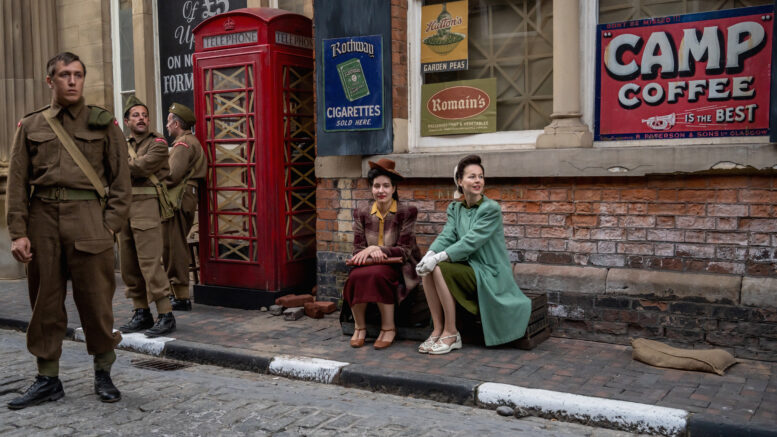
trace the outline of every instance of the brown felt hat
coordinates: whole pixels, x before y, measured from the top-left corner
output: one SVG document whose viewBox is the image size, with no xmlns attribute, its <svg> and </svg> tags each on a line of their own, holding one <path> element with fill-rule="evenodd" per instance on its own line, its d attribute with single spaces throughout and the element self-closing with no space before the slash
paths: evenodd
<svg viewBox="0 0 777 437">
<path fill-rule="evenodd" d="M 393 160 L 386 158 L 382 158 L 377 161 L 378 162 L 368 161 L 368 163 L 371 169 L 379 169 L 391 174 L 395 176 L 400 180 L 404 180 L 403 176 L 395 170 L 395 163 Z"/>
</svg>

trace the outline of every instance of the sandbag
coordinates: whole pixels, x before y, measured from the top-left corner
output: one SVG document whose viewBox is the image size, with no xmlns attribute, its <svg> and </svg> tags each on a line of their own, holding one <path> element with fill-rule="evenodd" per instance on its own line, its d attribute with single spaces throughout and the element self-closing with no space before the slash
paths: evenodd
<svg viewBox="0 0 777 437">
<path fill-rule="evenodd" d="M 723 375 L 726 369 L 738 362 L 730 353 L 721 349 L 708 349 L 704 350 L 675 348 L 659 342 L 645 339 L 632 339 L 631 344 L 633 349 L 632 358 L 653 366 L 686 370 L 709 372 Z"/>
</svg>

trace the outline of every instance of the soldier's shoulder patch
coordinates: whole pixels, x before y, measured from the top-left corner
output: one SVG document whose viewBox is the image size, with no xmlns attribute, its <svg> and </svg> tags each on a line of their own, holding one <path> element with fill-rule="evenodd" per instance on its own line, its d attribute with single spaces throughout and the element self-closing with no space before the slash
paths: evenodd
<svg viewBox="0 0 777 437">
<path fill-rule="evenodd" d="M 181 141 L 174 143 L 173 147 L 179 146 L 183 146 L 187 148 L 191 147 L 186 143 Z"/>
<path fill-rule="evenodd" d="M 88 126 L 92 129 L 104 129 L 109 126 L 112 122 L 118 125 L 118 122 L 114 118 L 112 113 L 105 109 L 101 107 L 92 105 L 89 105 Z"/>
<path fill-rule="evenodd" d="M 155 138 L 154 141 L 157 142 L 167 145 L 167 141 L 163 138 Z"/>
<path fill-rule="evenodd" d="M 114 121 L 114 125 L 118 126 L 118 122 L 115 118 Z"/>
</svg>

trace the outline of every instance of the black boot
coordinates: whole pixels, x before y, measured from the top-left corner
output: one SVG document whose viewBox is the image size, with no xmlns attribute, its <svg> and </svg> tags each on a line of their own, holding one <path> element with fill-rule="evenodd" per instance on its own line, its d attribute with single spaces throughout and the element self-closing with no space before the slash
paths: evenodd
<svg viewBox="0 0 777 437">
<path fill-rule="evenodd" d="M 7 407 L 14 410 L 21 409 L 31 406 L 37 405 L 49 401 L 56 401 L 65 395 L 61 382 L 58 377 L 51 377 L 38 375 L 35 381 L 26 391 L 22 396 L 12 400 L 7 403 Z"/>
<path fill-rule="evenodd" d="M 95 371 L 95 382 L 94 384 L 95 392 L 99 397 L 100 401 L 107 403 L 111 403 L 119 401 L 121 398 L 121 394 L 113 383 L 109 371 Z"/>
<path fill-rule="evenodd" d="M 172 312 L 168 312 L 170 313 L 160 314 L 154 326 L 149 329 L 145 331 L 145 336 L 150 338 L 162 336 L 170 333 L 176 329 L 176 323 Z"/>
<path fill-rule="evenodd" d="M 151 328 L 154 324 L 153 316 L 148 308 L 136 308 L 130 321 L 120 327 L 119 331 L 123 333 L 130 333 L 142 331 Z"/>
<path fill-rule="evenodd" d="M 172 309 L 175 311 L 191 311 L 192 307 L 191 300 L 189 299 L 178 299 L 170 295 L 170 301 L 172 305 Z"/>
</svg>

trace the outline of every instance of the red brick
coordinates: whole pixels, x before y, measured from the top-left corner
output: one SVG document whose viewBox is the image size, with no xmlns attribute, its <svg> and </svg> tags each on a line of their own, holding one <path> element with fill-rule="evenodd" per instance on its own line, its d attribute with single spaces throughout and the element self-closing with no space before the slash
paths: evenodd
<svg viewBox="0 0 777 437">
<path fill-rule="evenodd" d="M 721 230 L 736 230 L 738 227 L 738 219 L 734 218 L 718 218 L 716 221 L 716 229 Z"/>
<path fill-rule="evenodd" d="M 678 194 L 678 200 L 682 202 L 705 202 L 710 201 L 713 196 L 713 192 L 709 190 L 679 190 L 677 194 Z"/>
<path fill-rule="evenodd" d="M 541 239 L 525 238 L 518 241 L 517 248 L 527 250 L 547 250 L 547 239 Z"/>
<path fill-rule="evenodd" d="M 517 213 L 516 216 L 516 224 L 548 224 L 548 214 L 527 214 Z"/>
<path fill-rule="evenodd" d="M 324 317 L 324 312 L 320 307 L 316 306 L 316 302 L 305 302 L 304 305 L 304 311 L 306 316 L 316 319 Z"/>
<path fill-rule="evenodd" d="M 675 255 L 674 245 L 670 243 L 659 243 L 654 245 L 655 255 L 660 256 L 667 256 L 671 257 Z"/>
<path fill-rule="evenodd" d="M 525 233 L 527 238 L 537 238 L 541 237 L 542 228 L 539 226 L 525 226 Z"/>
<path fill-rule="evenodd" d="M 339 191 L 332 189 L 317 189 L 316 192 L 316 198 L 319 199 L 339 199 L 340 195 Z"/>
<path fill-rule="evenodd" d="M 665 229 L 659 230 L 648 230 L 647 232 L 646 239 L 652 241 L 661 241 L 680 242 L 684 241 L 684 236 L 685 232 L 681 230 Z"/>
<path fill-rule="evenodd" d="M 570 228 L 562 227 L 549 227 L 545 228 L 542 228 L 541 233 L 541 237 L 548 238 L 568 238 L 572 236 L 572 231 Z"/>
<path fill-rule="evenodd" d="M 573 199 L 577 201 L 584 201 L 601 200 L 601 190 L 592 190 L 576 189 L 573 194 Z"/>
<path fill-rule="evenodd" d="M 317 185 L 317 189 L 324 188 L 334 188 L 335 184 L 335 179 L 325 179 L 321 178 L 323 179 L 318 179 Z"/>
<path fill-rule="evenodd" d="M 654 251 L 653 250 L 653 245 L 648 243 L 618 243 L 617 248 L 617 252 L 626 254 L 647 255 L 652 255 Z"/>
<path fill-rule="evenodd" d="M 567 240 L 563 239 L 548 239 L 548 250 L 556 252 L 566 251 L 566 244 Z M 573 261 L 569 258 L 569 264 Z"/>
<path fill-rule="evenodd" d="M 706 217 L 678 216 L 676 219 L 676 227 L 683 229 L 715 229 L 715 219 Z"/>
<path fill-rule="evenodd" d="M 657 199 L 657 194 L 656 190 L 648 189 L 631 189 L 629 190 L 621 190 L 620 196 L 621 200 L 626 201 L 649 201 Z"/>
<path fill-rule="evenodd" d="M 337 218 L 337 212 L 336 210 L 328 209 L 320 209 L 322 210 L 317 210 L 317 218 L 320 220 L 336 220 Z"/>
<path fill-rule="evenodd" d="M 707 212 L 709 216 L 719 216 L 726 217 L 739 216 L 739 217 L 748 215 L 748 209 L 747 205 L 727 204 L 716 204 L 712 205 L 708 205 Z"/>
<path fill-rule="evenodd" d="M 684 242 L 700 243 L 704 243 L 706 240 L 706 232 L 702 231 L 685 231 L 685 237 Z"/>
<path fill-rule="evenodd" d="M 751 203 L 764 203 L 773 204 L 777 203 L 777 191 L 765 190 L 742 190 L 739 194 L 739 198 L 742 199 L 742 202 Z"/>
<path fill-rule="evenodd" d="M 658 190 L 658 193 L 657 200 L 661 202 L 670 202 L 677 201 L 677 190 Z"/>
<path fill-rule="evenodd" d="M 590 238 L 590 229 L 586 228 L 575 228 L 573 234 L 573 238 L 576 239 L 586 240 Z"/>
<path fill-rule="evenodd" d="M 746 245 L 748 241 L 748 235 L 745 233 L 716 232 L 715 232 L 707 232 L 707 242 L 715 244 L 731 244 Z"/>
<path fill-rule="evenodd" d="M 314 297 L 310 294 L 306 294 L 296 295 L 291 294 L 280 297 L 275 300 L 275 304 L 288 308 L 299 307 L 304 306 L 305 303 L 314 301 Z"/>
<path fill-rule="evenodd" d="M 593 206 L 591 203 L 587 203 L 575 202 L 575 213 L 582 214 L 589 214 L 593 212 Z"/>
<path fill-rule="evenodd" d="M 741 263 L 723 262 L 716 261 L 708 263 L 707 271 L 712 273 L 731 274 L 741 275 L 745 273 L 745 264 Z"/>
<path fill-rule="evenodd" d="M 507 225 L 509 226 L 504 226 L 504 233 L 506 237 L 522 237 L 525 235 L 524 228 L 523 226 L 519 226 Z"/>
<path fill-rule="evenodd" d="M 702 258 L 714 258 L 715 254 L 715 246 L 711 245 L 678 244 L 677 243 L 676 250 L 676 255 L 681 257 Z"/>
<path fill-rule="evenodd" d="M 547 203 L 543 203 L 541 206 L 541 212 L 549 213 L 558 212 L 566 213 L 570 213 L 574 212 L 575 208 L 574 203 L 562 202 L 551 202 Z"/>
<path fill-rule="evenodd" d="M 598 240 L 623 240 L 625 236 L 625 231 L 622 229 L 593 229 L 591 232 L 591 239 Z"/>
<path fill-rule="evenodd" d="M 754 219 L 744 218 L 740 220 L 740 229 L 745 230 L 759 232 L 777 232 L 777 219 Z"/>
<path fill-rule="evenodd" d="M 597 245 L 597 252 L 600 253 L 615 253 L 616 251 L 616 244 L 615 242 L 607 241 L 600 241 Z"/>
<path fill-rule="evenodd" d="M 626 214 L 628 210 L 628 204 L 622 203 L 593 203 L 593 212 L 599 214 Z"/>
<path fill-rule="evenodd" d="M 574 253 L 597 253 L 597 245 L 595 242 L 579 241 L 569 241 L 567 244 L 567 250 Z"/>
<path fill-rule="evenodd" d="M 647 214 L 648 212 L 648 204 L 644 203 L 630 203 L 628 207 L 628 213 L 634 215 L 638 215 Z"/>
<path fill-rule="evenodd" d="M 547 190 L 527 190 L 523 193 L 523 197 L 525 200 L 529 200 L 544 201 L 549 200 L 549 194 Z"/>
<path fill-rule="evenodd" d="M 616 216 L 602 215 L 603 216 L 599 216 L 599 223 L 600 223 L 599 227 L 604 228 L 618 227 L 618 217 Z"/>
<path fill-rule="evenodd" d="M 609 201 L 618 201 L 620 197 L 620 193 L 619 190 L 613 189 L 604 189 L 606 190 L 602 190 L 602 196 L 601 200 L 606 202 Z"/>
<path fill-rule="evenodd" d="M 569 199 L 569 191 L 566 189 L 551 189 L 549 193 L 549 200 L 554 201 L 565 201 Z"/>
<path fill-rule="evenodd" d="M 777 208 L 773 205 L 763 205 L 758 204 L 754 205 L 750 205 L 750 217 L 777 217 Z"/>
<path fill-rule="evenodd" d="M 642 228 L 644 229 L 627 229 L 627 240 L 634 241 L 642 241 L 646 240 L 646 229 Z"/>
<path fill-rule="evenodd" d="M 750 184 L 747 176 L 719 176 L 717 177 L 708 177 L 707 181 L 710 187 L 721 188 L 733 188 L 746 187 Z"/>
<path fill-rule="evenodd" d="M 671 216 L 660 216 L 656 217 L 656 227 L 659 228 L 674 228 L 675 226 L 675 218 Z"/>
<path fill-rule="evenodd" d="M 749 243 L 750 245 L 759 246 L 766 246 L 770 245 L 770 234 L 752 233 L 750 234 Z"/>
<path fill-rule="evenodd" d="M 626 216 L 620 218 L 619 223 L 620 227 L 643 227 L 645 228 L 650 227 L 654 227 L 655 223 L 655 216 Z"/>
<path fill-rule="evenodd" d="M 659 203 L 648 204 L 648 213 L 658 215 L 674 215 L 685 214 L 687 210 L 687 205 L 678 203 L 667 203 L 663 204 Z"/>
<path fill-rule="evenodd" d="M 714 199 L 716 203 L 737 203 L 737 198 L 738 190 L 716 190 L 715 193 Z"/>
<path fill-rule="evenodd" d="M 337 310 L 337 306 L 335 302 L 327 301 L 316 301 L 312 303 L 317 307 L 322 310 L 324 314 L 330 314 L 336 311 Z"/>
<path fill-rule="evenodd" d="M 597 225 L 598 217 L 594 215 L 575 215 L 570 217 L 570 221 L 572 226 L 588 226 L 593 227 Z"/>
<path fill-rule="evenodd" d="M 365 190 L 354 190 L 352 193 L 353 200 L 354 199 L 358 200 L 362 199 L 371 200 L 373 199 L 371 191 Z"/>
</svg>

